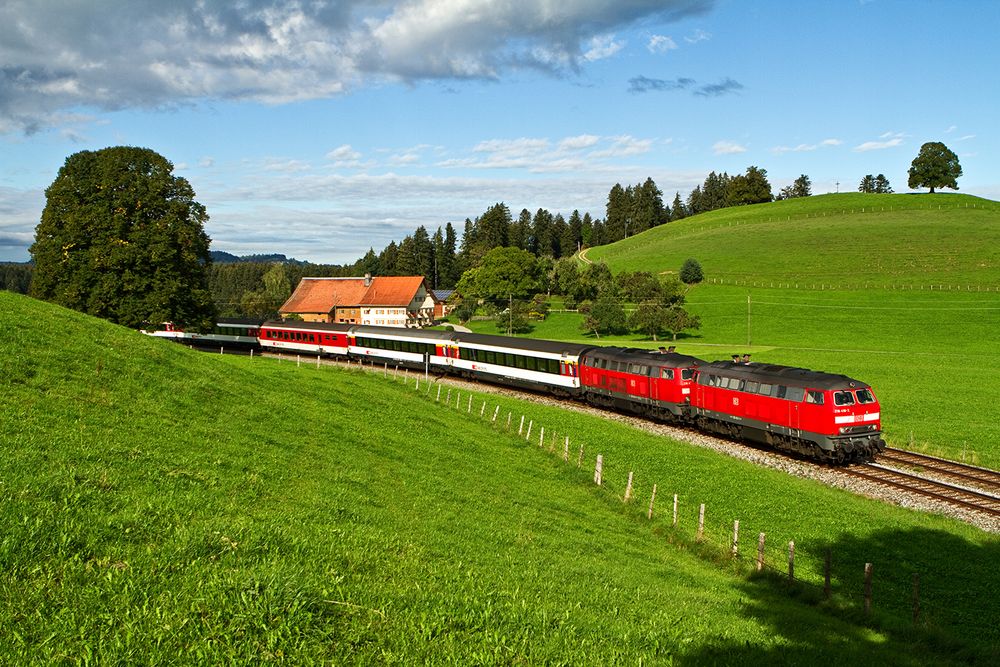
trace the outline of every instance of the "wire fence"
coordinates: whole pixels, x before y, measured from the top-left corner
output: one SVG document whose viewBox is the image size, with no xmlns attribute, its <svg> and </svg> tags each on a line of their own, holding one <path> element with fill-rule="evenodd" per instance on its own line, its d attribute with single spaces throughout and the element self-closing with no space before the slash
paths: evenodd
<svg viewBox="0 0 1000 667">
<path fill-rule="evenodd" d="M 572 469 L 580 483 L 593 483 L 603 500 L 621 506 L 624 513 L 641 512 L 653 532 L 666 536 L 668 541 L 757 583 L 785 588 L 791 595 L 807 597 L 838 613 L 876 623 L 888 619 L 898 624 L 901 620 L 919 629 L 937 631 L 956 618 L 987 636 L 994 636 L 997 631 L 994 618 L 970 619 L 966 613 L 940 602 L 932 593 L 947 591 L 948 573 L 917 572 L 897 564 L 880 562 L 878 552 L 863 562 L 854 557 L 845 557 L 828 544 L 812 544 L 768 538 L 769 529 L 780 535 L 788 532 L 780 526 L 750 526 L 735 517 L 723 519 L 713 515 L 711 502 L 688 503 L 683 489 L 665 489 L 630 470 L 626 479 L 607 476 L 608 463 L 598 447 L 548 427 L 525 411 L 503 408 L 494 394 L 473 391 L 441 380 L 423 370 L 417 371 L 396 364 L 368 365 L 359 360 L 335 360 L 333 365 L 357 372 L 375 373 L 390 381 L 401 383 L 432 404 L 486 423 L 494 430 L 561 461 Z M 299 366 L 321 368 L 319 359 L 297 354 L 294 361 Z"/>
</svg>

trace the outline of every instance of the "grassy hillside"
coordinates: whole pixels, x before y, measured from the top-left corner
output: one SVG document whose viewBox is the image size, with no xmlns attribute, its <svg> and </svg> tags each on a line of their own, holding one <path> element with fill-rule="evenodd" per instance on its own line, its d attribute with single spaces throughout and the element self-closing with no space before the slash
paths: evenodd
<svg viewBox="0 0 1000 667">
<path fill-rule="evenodd" d="M 203 354 L 1 291 L 0 449 L 4 459 L 0 487 L 0 662 L 404 662 L 630 664 L 645 661 L 729 664 L 851 661 L 862 664 L 944 664 L 997 658 L 1000 578 L 994 566 L 1000 547 L 996 539 L 950 520 L 886 506 L 574 413 L 503 399 L 500 413 L 528 414 L 530 419 L 587 446 L 582 471 L 465 411 L 437 404 L 432 395 L 376 375 L 269 360 Z M 817 605 L 812 586 L 790 596 L 779 577 L 750 577 L 748 556 L 733 564 L 719 555 L 738 516 L 747 555 L 758 531 L 769 535 L 768 561 L 780 565 L 788 539 L 797 540 L 797 577 L 815 586 L 826 547 L 835 553 L 835 602 Z M 878 574 L 876 617 L 866 625 L 857 610 L 863 562 L 875 561 Z M 922 572 L 925 626 L 909 628 L 909 576 Z M 691 540 L 699 502 L 709 504 L 706 546 Z M 596 443 L 606 458 L 606 487 L 591 483 Z M 627 471 L 636 470 L 637 502 L 627 506 L 620 501 Z M 653 522 L 644 518 L 652 481 L 659 482 L 659 509 Z M 675 491 L 681 498 L 681 527 L 670 528 L 668 502 Z"/>
<path fill-rule="evenodd" d="M 877 285 L 992 287 L 1000 286 L 1000 203 L 960 194 L 913 195 L 868 195 L 856 193 L 815 196 L 766 204 L 718 210 L 664 225 L 617 243 L 588 250 L 588 259 L 606 262 L 616 273 L 625 269 L 676 273 L 686 258 L 695 257 L 701 262 L 707 276 L 726 283 L 749 282 L 853 288 Z"/>
</svg>

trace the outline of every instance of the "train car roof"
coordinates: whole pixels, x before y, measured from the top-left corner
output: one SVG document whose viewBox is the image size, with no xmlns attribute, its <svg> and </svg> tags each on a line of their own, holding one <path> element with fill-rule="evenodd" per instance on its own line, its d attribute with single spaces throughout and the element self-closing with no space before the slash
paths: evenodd
<svg viewBox="0 0 1000 667">
<path fill-rule="evenodd" d="M 715 372 L 724 376 L 788 386 L 826 390 L 869 388 L 868 384 L 844 375 L 793 367 L 769 364 L 753 363 L 742 363 L 730 361 L 716 361 L 703 365 L 699 370 L 703 374 Z"/>
<path fill-rule="evenodd" d="M 258 327 L 264 325 L 264 320 L 260 318 L 216 318 L 216 326 L 239 326 Z"/>
<path fill-rule="evenodd" d="M 289 328 L 341 332 L 345 332 L 349 331 L 351 327 L 356 325 L 337 323 L 309 322 L 294 320 L 271 320 L 263 323 L 261 327 L 280 328 Z"/>
<path fill-rule="evenodd" d="M 578 355 L 594 346 L 593 345 L 538 339 L 510 337 L 497 335 L 457 332 L 453 335 L 455 341 L 461 343 L 467 343 L 512 349 L 560 354 Z"/>
<path fill-rule="evenodd" d="M 390 336 L 447 341 L 452 339 L 452 332 L 437 330 L 426 330 L 413 328 L 360 325 L 351 325 L 351 332 L 356 335 L 365 336 Z"/>
<path fill-rule="evenodd" d="M 706 362 L 696 357 L 673 352 L 661 352 L 657 350 L 638 348 L 628 348 L 613 346 L 609 347 L 597 347 L 587 352 L 587 357 L 600 358 L 650 365 L 665 366 L 680 368 L 704 365 Z"/>
</svg>

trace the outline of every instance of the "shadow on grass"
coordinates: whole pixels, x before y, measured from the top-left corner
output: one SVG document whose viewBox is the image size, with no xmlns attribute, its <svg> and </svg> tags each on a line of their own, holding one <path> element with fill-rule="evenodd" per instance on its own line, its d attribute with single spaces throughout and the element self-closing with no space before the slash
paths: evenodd
<svg viewBox="0 0 1000 667">
<path fill-rule="evenodd" d="M 797 545 L 796 571 L 805 582 L 790 583 L 774 571 L 752 576 L 740 587 L 746 601 L 741 613 L 782 639 L 778 648 L 757 644 L 718 641 L 685 655 L 684 662 L 704 664 L 828 664 L 834 661 L 847 664 L 1000 664 L 1000 542 L 987 536 L 978 544 L 950 533 L 927 529 L 881 531 L 864 537 L 846 534 L 813 549 Z M 864 563 L 873 563 L 871 615 L 864 615 Z M 831 555 L 832 597 L 827 600 L 822 589 L 823 565 L 828 548 Z M 919 617 L 914 623 L 914 574 L 919 574 Z M 789 605 L 791 598 L 801 604 Z"/>
</svg>

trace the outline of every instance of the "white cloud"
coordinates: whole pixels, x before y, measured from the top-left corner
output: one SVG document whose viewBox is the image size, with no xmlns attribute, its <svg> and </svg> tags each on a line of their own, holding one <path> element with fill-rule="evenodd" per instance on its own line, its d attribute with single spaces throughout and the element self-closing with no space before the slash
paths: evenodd
<svg viewBox="0 0 1000 667">
<path fill-rule="evenodd" d="M 664 53 L 678 48 L 677 43 L 669 36 L 655 34 L 651 37 L 647 45 L 647 49 L 652 53 Z"/>
<path fill-rule="evenodd" d="M 693 44 L 699 42 L 708 40 L 711 38 L 711 34 L 705 31 L 697 28 L 694 32 L 684 38 L 686 42 Z"/>
<path fill-rule="evenodd" d="M 605 149 L 591 152 L 588 157 L 595 158 L 622 157 L 646 153 L 650 151 L 653 141 L 652 139 L 637 139 L 629 135 L 619 135 L 611 138 L 612 142 L 611 146 Z"/>
<path fill-rule="evenodd" d="M 64 109 L 168 108 L 210 100 L 250 100 L 272 104 L 334 96 L 367 84 L 395 80 L 495 78 L 519 68 L 561 71 L 616 54 L 624 45 L 611 36 L 640 22 L 670 22 L 706 12 L 714 0 L 631 0 L 626 3 L 584 0 L 493 2 L 486 0 L 401 0 L 318 2 L 295 0 L 245 0 L 237 4 L 186 0 L 133 0 L 107 12 L 101 3 L 17 2 L 2 6 L 0 19 L 0 132 L 22 131 L 29 134 L 65 123 Z"/>
<path fill-rule="evenodd" d="M 590 47 L 583 55 L 583 59 L 590 62 L 607 58 L 612 56 L 617 53 L 624 47 L 625 43 L 621 41 L 615 41 L 613 35 L 592 37 L 589 43 Z"/>
<path fill-rule="evenodd" d="M 793 147 L 785 146 L 777 146 L 771 149 L 771 152 L 779 155 L 790 152 L 809 152 L 828 147 L 840 146 L 843 142 L 837 139 L 826 139 L 816 144 L 799 144 Z"/>
<path fill-rule="evenodd" d="M 961 137 L 958 138 L 958 141 L 965 141 L 973 139 L 977 136 L 973 134 L 969 134 L 971 135 L 965 135 Z"/>
<path fill-rule="evenodd" d="M 902 144 L 906 134 L 895 132 L 886 132 L 879 136 L 880 141 L 868 141 L 854 147 L 853 151 L 858 152 L 866 152 L 876 150 L 882 150 L 896 147 Z"/>
<path fill-rule="evenodd" d="M 744 146 L 733 142 L 720 140 L 713 144 L 712 149 L 714 154 L 717 155 L 736 154 L 746 152 L 748 149 Z"/>
<path fill-rule="evenodd" d="M 558 146 L 560 150 L 579 150 L 596 145 L 600 141 L 600 137 L 595 135 L 579 135 L 574 137 L 568 137 L 560 141 Z"/>
</svg>

